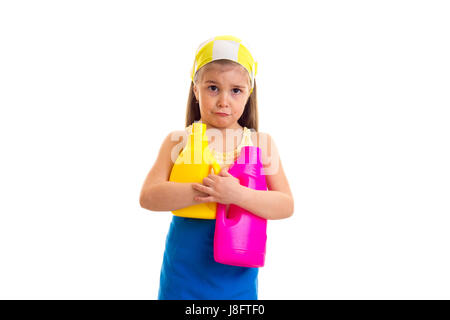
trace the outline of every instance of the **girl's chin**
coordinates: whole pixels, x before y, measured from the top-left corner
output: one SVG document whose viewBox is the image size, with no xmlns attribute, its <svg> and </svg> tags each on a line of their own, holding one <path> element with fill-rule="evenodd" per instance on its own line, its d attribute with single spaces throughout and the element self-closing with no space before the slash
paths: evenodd
<svg viewBox="0 0 450 320">
<path fill-rule="evenodd" d="M 210 126 L 217 128 L 226 128 L 232 124 L 231 118 L 230 117 L 226 117 L 222 118 L 213 117 L 208 119 L 202 120 L 202 122 L 207 124 Z"/>
<path fill-rule="evenodd" d="M 209 122 L 213 124 L 222 125 L 222 126 L 231 123 L 230 118 L 229 116 L 225 117 L 217 116 L 213 116 L 210 120 L 209 118 Z"/>
<path fill-rule="evenodd" d="M 225 119 L 222 120 L 218 119 L 220 120 L 213 122 L 215 123 L 217 127 L 229 127 L 227 126 L 231 125 L 231 121 L 229 119 L 225 120 Z"/>
</svg>

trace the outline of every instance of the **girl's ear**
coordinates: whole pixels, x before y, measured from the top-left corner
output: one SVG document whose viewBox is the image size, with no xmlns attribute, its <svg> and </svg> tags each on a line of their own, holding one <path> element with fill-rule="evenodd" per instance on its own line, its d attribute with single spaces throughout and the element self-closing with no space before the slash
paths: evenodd
<svg viewBox="0 0 450 320">
<path fill-rule="evenodd" d="M 194 82 L 193 88 L 194 94 L 197 101 L 198 101 L 198 89 L 196 84 Z"/>
</svg>

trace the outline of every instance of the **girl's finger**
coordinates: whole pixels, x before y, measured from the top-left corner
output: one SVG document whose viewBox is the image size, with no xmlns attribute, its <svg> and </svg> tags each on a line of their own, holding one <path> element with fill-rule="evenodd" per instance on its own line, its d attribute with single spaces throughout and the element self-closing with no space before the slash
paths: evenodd
<svg viewBox="0 0 450 320">
<path fill-rule="evenodd" d="M 205 186 L 201 184 L 195 183 L 193 183 L 192 186 L 194 189 L 204 193 L 208 195 L 212 193 L 213 190 L 209 187 Z"/>
<path fill-rule="evenodd" d="M 210 196 L 206 197 L 201 197 L 198 196 L 194 197 L 194 199 L 195 200 L 202 203 L 211 202 L 216 202 L 214 198 L 215 197 Z"/>
<path fill-rule="evenodd" d="M 217 179 L 217 175 L 213 174 L 209 174 L 206 178 L 211 179 L 209 180 L 214 181 L 214 179 Z"/>
<path fill-rule="evenodd" d="M 198 183 L 194 183 L 193 182 L 192 187 L 195 189 L 199 191 L 204 191 L 205 187 L 204 185 Z"/>
<path fill-rule="evenodd" d="M 203 179 L 203 184 L 207 186 L 211 186 L 213 184 L 213 180 L 207 177 Z"/>
</svg>

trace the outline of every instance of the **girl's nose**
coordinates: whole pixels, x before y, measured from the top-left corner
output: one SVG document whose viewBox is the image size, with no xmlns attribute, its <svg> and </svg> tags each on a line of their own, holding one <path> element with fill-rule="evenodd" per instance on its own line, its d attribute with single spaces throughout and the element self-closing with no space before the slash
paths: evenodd
<svg viewBox="0 0 450 320">
<path fill-rule="evenodd" d="M 227 93 L 222 92 L 219 96 L 218 105 L 218 106 L 223 107 L 229 107 L 229 98 Z"/>
</svg>

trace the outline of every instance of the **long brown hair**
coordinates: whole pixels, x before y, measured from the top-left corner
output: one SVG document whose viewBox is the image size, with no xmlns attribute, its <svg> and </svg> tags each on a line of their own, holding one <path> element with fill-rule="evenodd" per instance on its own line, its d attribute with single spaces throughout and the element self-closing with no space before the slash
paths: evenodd
<svg viewBox="0 0 450 320">
<path fill-rule="evenodd" d="M 257 92 L 256 79 L 255 79 L 253 91 L 249 97 L 245 106 L 244 111 L 242 115 L 238 121 L 239 125 L 258 131 L 258 121 L 257 98 Z M 198 83 L 197 82 L 200 74 L 203 68 L 202 66 L 195 75 L 194 79 L 195 80 L 191 82 L 187 104 L 186 119 L 186 127 L 190 125 L 195 121 L 200 120 L 201 116 L 198 102 L 196 102 L 196 98 L 194 92 L 194 82 Z M 235 62 L 228 60 L 223 59 L 219 60 L 216 60 L 210 63 L 231 64 L 235 64 L 240 65 Z"/>
</svg>

